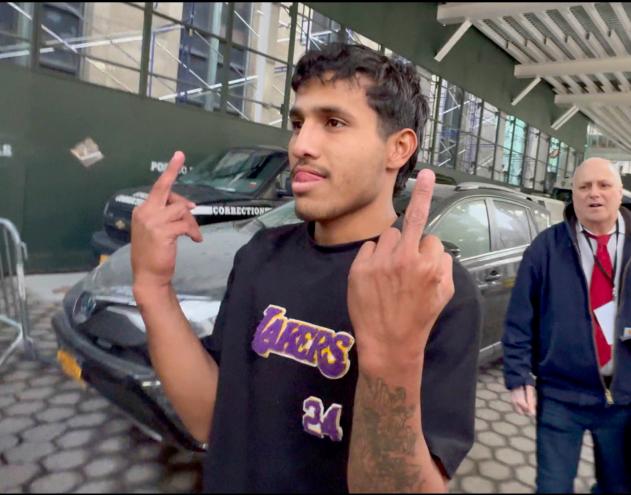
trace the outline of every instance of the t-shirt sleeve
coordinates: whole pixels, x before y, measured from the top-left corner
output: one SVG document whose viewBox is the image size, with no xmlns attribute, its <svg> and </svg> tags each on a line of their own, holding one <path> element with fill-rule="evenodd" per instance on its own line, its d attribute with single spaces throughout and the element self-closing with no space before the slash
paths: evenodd
<svg viewBox="0 0 631 495">
<path fill-rule="evenodd" d="M 454 260 L 453 271 L 455 292 L 452 299 L 443 310 L 431 332 L 426 349 L 422 380 L 421 399 L 423 431 L 431 456 L 441 464 L 448 477 L 452 478 L 456 470 L 474 443 L 475 397 L 477 378 L 477 366 L 481 334 L 481 295 L 471 276 L 460 263 Z"/>
</svg>

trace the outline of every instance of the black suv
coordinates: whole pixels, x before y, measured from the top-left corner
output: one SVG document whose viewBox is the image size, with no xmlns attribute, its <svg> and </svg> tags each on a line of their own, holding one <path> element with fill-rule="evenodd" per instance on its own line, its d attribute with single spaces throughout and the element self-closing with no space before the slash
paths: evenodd
<svg viewBox="0 0 631 495">
<path fill-rule="evenodd" d="M 66 372 L 74 378 L 88 383 L 128 414 L 150 435 L 189 449 L 200 450 L 204 448 L 187 431 L 163 394 L 161 384 L 152 367 L 147 349 L 144 324 L 133 297 L 129 246 L 124 246 L 74 286 L 65 296 L 62 309 L 52 319 L 59 347 L 58 359 Z M 483 296 L 484 322 L 479 361 L 485 362 L 499 355 L 503 322 L 510 293 L 524 249 L 538 233 L 550 224 L 550 213 L 532 197 L 484 184 L 469 183 L 458 185 L 436 184 L 426 232 L 437 235 L 473 276 Z M 178 239 L 176 270 L 173 281 L 183 311 L 199 338 L 211 334 L 235 252 L 261 228 L 297 222 L 292 201 L 256 218 L 202 226 L 204 241 L 198 244 L 185 237 Z M 401 214 L 407 205 L 414 181 L 410 180 L 403 193 L 395 199 L 395 209 Z"/>
<path fill-rule="evenodd" d="M 444 242 L 448 250 L 455 254 L 473 277 L 483 296 L 483 306 L 484 323 L 480 353 L 480 362 L 486 362 L 500 356 L 501 350 L 500 340 L 507 306 L 523 252 L 536 235 L 552 224 L 550 212 L 538 202 L 538 197 L 517 192 L 508 188 L 481 183 L 468 182 L 454 186 L 436 186 L 426 232 L 437 236 Z"/>
<path fill-rule="evenodd" d="M 257 216 L 268 211 L 290 199 L 291 193 L 287 151 L 282 148 L 267 146 L 230 148 L 218 155 L 214 155 L 193 166 L 187 174 L 179 176 L 171 190 L 194 202 L 198 205 L 192 212 L 198 223 L 202 225 Z M 93 234 L 91 244 L 97 256 L 107 256 L 130 241 L 131 214 L 134 207 L 142 203 L 146 198 L 152 185 L 118 190 L 107 202 L 104 209 L 103 229 Z"/>
</svg>

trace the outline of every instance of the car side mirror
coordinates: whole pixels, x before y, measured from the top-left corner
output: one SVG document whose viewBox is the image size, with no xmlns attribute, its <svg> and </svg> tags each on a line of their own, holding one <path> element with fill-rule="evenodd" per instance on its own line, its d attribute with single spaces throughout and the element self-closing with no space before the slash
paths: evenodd
<svg viewBox="0 0 631 495">
<path fill-rule="evenodd" d="M 449 241 L 442 241 L 444 247 L 446 251 L 447 252 L 451 254 L 455 259 L 459 259 L 461 256 L 461 249 L 455 244 Z"/>
<path fill-rule="evenodd" d="M 284 197 L 293 196 L 291 189 L 279 187 L 276 190 L 278 197 Z"/>
<path fill-rule="evenodd" d="M 291 188 L 291 181 L 288 175 L 285 180 L 281 180 L 277 181 L 277 185 L 276 190 L 278 197 L 284 197 L 293 196 Z"/>
</svg>

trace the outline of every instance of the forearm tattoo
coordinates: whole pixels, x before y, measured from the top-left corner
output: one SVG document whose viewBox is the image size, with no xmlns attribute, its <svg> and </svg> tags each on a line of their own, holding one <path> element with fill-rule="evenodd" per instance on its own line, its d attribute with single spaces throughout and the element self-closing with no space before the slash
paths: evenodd
<svg viewBox="0 0 631 495">
<path fill-rule="evenodd" d="M 380 378 L 374 379 L 360 375 L 356 395 L 352 437 L 351 442 L 352 478 L 356 484 L 353 488 L 363 492 L 378 491 L 418 491 L 423 483 L 423 479 L 421 466 L 412 462 L 417 447 L 419 431 L 414 425 L 414 411 L 416 406 L 407 402 L 405 389 L 401 387 L 391 387 Z"/>
</svg>

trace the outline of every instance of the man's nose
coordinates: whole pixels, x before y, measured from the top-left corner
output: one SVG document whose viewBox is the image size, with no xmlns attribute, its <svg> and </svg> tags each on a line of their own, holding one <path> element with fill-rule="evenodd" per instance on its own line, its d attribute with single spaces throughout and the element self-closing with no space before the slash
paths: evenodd
<svg viewBox="0 0 631 495">
<path fill-rule="evenodd" d="M 320 152 L 319 153 L 320 134 L 317 129 L 317 126 L 307 122 L 304 122 L 301 127 L 293 137 L 292 142 L 292 152 L 296 157 L 301 158 L 307 157 L 316 158 L 319 156 Z"/>
<path fill-rule="evenodd" d="M 590 185 L 589 188 L 588 192 L 589 196 L 595 196 L 599 194 L 600 190 L 597 185 Z"/>
</svg>

